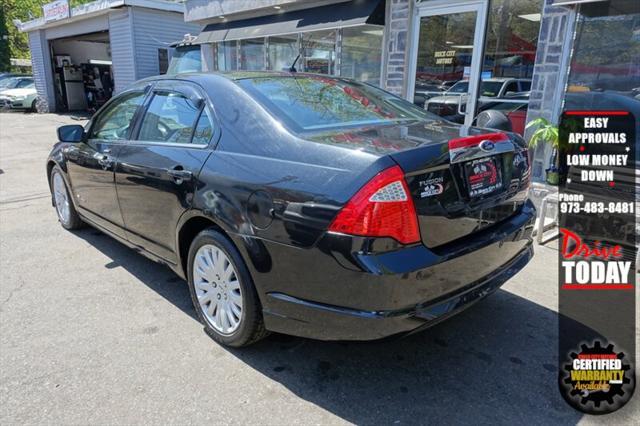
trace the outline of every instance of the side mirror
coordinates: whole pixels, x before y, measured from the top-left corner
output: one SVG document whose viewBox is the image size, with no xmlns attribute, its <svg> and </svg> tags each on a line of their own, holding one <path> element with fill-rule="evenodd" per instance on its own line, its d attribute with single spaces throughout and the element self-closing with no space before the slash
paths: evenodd
<svg viewBox="0 0 640 426">
<path fill-rule="evenodd" d="M 77 143 L 82 141 L 84 134 L 84 128 L 79 125 L 66 125 L 57 128 L 57 133 L 59 141 L 64 142 L 73 143 Z"/>
</svg>

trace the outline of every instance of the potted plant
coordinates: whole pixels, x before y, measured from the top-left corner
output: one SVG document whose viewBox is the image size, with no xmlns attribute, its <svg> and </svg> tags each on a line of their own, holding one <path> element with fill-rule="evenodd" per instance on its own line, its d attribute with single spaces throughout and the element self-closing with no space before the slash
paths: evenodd
<svg viewBox="0 0 640 426">
<path fill-rule="evenodd" d="M 532 127 L 536 128 L 531 137 L 529 143 L 529 148 L 535 148 L 540 142 L 550 144 L 553 149 L 549 167 L 546 171 L 546 181 L 551 185 L 559 185 L 561 177 L 560 164 L 560 148 L 559 131 L 558 127 L 554 125 L 544 118 L 538 118 L 527 123 L 526 130 Z"/>
</svg>

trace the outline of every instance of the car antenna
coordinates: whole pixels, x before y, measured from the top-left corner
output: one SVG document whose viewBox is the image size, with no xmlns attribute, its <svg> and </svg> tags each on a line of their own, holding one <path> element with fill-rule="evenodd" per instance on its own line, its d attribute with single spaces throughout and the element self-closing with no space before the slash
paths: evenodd
<svg viewBox="0 0 640 426">
<path fill-rule="evenodd" d="M 300 53 L 299 53 L 292 64 L 289 69 L 289 72 L 293 73 L 297 72 L 295 66 L 301 55 Z"/>
<path fill-rule="evenodd" d="M 305 52 L 307 47 L 311 44 L 312 36 L 311 35 L 307 41 L 307 45 L 305 47 L 304 38 L 302 38 L 301 49 L 300 53 L 298 54 L 289 69 L 289 72 L 293 73 L 297 72 L 297 70 L 295 66 L 297 62 L 301 56 L 301 54 Z"/>
</svg>

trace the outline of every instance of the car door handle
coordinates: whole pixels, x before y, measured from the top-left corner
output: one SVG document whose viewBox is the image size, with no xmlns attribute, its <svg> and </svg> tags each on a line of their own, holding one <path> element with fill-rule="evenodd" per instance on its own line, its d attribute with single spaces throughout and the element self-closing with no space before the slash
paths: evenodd
<svg viewBox="0 0 640 426">
<path fill-rule="evenodd" d="M 190 181 L 193 176 L 191 171 L 185 170 L 180 166 L 176 166 L 175 168 L 167 170 L 167 174 L 173 178 L 175 182 L 179 184 L 185 181 Z"/>
</svg>

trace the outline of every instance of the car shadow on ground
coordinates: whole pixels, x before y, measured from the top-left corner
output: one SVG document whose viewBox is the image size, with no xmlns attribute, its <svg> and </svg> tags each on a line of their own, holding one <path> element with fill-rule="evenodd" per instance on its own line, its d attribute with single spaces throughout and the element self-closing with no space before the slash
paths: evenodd
<svg viewBox="0 0 640 426">
<path fill-rule="evenodd" d="M 297 396 L 326 410 L 347 421 L 359 424 L 474 423 L 493 423 L 574 424 L 583 416 L 563 402 L 557 388 L 557 313 L 506 291 L 500 290 L 496 294 L 458 315 L 430 329 L 407 337 L 374 342 L 323 342 L 275 334 L 246 349 L 225 349 L 254 369 L 282 385 Z M 197 321 L 186 283 L 167 268 L 161 267 L 100 232 L 88 228 L 75 233 L 113 260 L 104 267 L 123 267 L 143 283 Z"/>
</svg>

